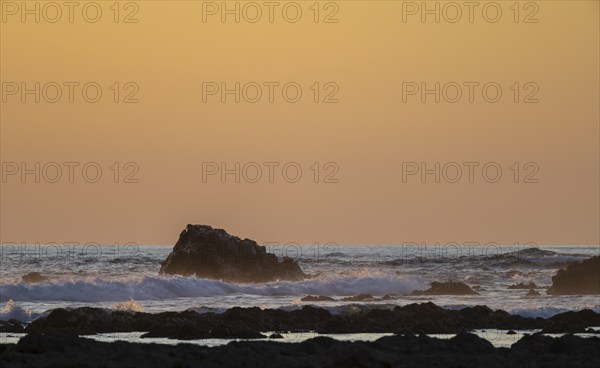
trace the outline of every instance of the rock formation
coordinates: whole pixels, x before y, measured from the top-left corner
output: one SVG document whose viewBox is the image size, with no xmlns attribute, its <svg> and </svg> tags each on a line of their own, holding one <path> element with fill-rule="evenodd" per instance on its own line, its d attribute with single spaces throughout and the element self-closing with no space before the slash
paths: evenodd
<svg viewBox="0 0 600 368">
<path fill-rule="evenodd" d="M 31 272 L 22 276 L 23 281 L 27 283 L 37 283 L 47 281 L 49 280 L 48 277 L 44 276 L 37 272 Z"/>
<path fill-rule="evenodd" d="M 541 335 L 524 336 L 509 348 L 496 348 L 489 342 L 473 334 L 461 333 L 450 339 L 439 339 L 427 336 L 386 336 L 372 342 L 356 341 L 341 341 L 319 336 L 297 343 L 265 341 L 243 341 L 215 347 L 209 347 L 190 344 L 167 345 L 131 343 L 120 341 L 109 343 L 63 334 L 47 334 L 33 333 L 22 338 L 17 344 L 0 344 L 0 361 L 4 366 L 13 368 L 28 367 L 181 367 L 195 367 L 200 366 L 208 368 L 245 366 L 260 367 L 389 367 L 517 367 L 521 368 L 536 367 L 560 368 L 565 367 L 596 367 L 600 365 L 600 337 L 585 338 L 569 335 L 555 338 Z"/>
<path fill-rule="evenodd" d="M 265 282 L 279 280 L 300 280 L 306 277 L 296 262 L 290 258 L 284 257 L 280 262 L 276 255 L 268 253 L 264 247 L 249 239 L 242 240 L 236 236 L 232 236 L 222 229 L 216 229 L 206 225 L 188 225 L 181 233 L 179 239 L 170 254 L 161 265 L 160 274 L 194 275 L 201 278 L 217 279 L 236 282 Z"/>
<path fill-rule="evenodd" d="M 553 295 L 591 295 L 600 294 L 600 256 L 595 256 L 581 262 L 575 262 L 568 265 L 566 269 L 559 269 L 556 275 L 552 277 L 552 284 L 547 293 Z"/>
</svg>

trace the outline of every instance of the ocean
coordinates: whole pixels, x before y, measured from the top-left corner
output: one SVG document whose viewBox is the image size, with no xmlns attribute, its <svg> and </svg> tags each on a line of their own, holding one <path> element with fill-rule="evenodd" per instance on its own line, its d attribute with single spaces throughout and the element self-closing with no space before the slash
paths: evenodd
<svg viewBox="0 0 600 368">
<path fill-rule="evenodd" d="M 279 256 L 285 255 L 295 259 L 310 278 L 298 282 L 280 281 L 258 284 L 246 284 L 159 274 L 160 265 L 170 252 L 173 246 L 142 246 L 131 244 L 123 246 L 75 245 L 64 244 L 40 245 L 5 244 L 0 247 L 0 319 L 30 321 L 52 308 L 89 306 L 150 312 L 179 311 L 189 309 L 218 312 L 234 306 L 293 309 L 309 304 L 322 306 L 336 314 L 367 302 L 332 301 L 328 302 L 304 302 L 299 299 L 307 295 L 325 295 L 336 299 L 363 294 L 379 297 L 389 294 L 398 295 L 395 299 L 368 303 L 383 307 L 431 301 L 440 306 L 458 309 L 466 306 L 481 305 L 528 317 L 549 317 L 561 312 L 588 308 L 600 313 L 600 298 L 596 296 L 549 296 L 543 288 L 550 286 L 552 275 L 570 262 L 582 260 L 600 253 L 599 246 L 560 246 L 452 244 L 436 245 L 408 244 L 393 246 L 368 245 L 363 246 L 330 244 L 323 245 L 267 245 L 267 250 Z M 430 281 L 461 281 L 477 290 L 479 295 L 457 296 L 409 296 L 410 291 L 428 289 Z M 48 277 L 50 281 L 28 285 L 20 277 L 29 272 L 38 272 Z M 522 282 L 534 282 L 539 288 L 540 296 L 526 296 L 527 290 L 508 288 Z"/>
</svg>

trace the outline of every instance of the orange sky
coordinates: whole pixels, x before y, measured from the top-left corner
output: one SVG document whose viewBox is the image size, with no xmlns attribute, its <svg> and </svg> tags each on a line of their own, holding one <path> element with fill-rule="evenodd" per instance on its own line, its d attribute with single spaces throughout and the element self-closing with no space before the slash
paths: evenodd
<svg viewBox="0 0 600 368">
<path fill-rule="evenodd" d="M 518 16 L 512 1 L 497 2 L 503 14 L 492 24 L 495 8 L 488 2 L 478 2 L 470 23 L 466 7 L 455 23 L 447 22 L 458 14 L 445 2 L 439 2 L 439 24 L 431 14 L 422 23 L 420 2 L 364 1 L 319 2 L 317 16 L 313 1 L 275 2 L 272 24 L 262 1 L 260 20 L 255 6 L 240 1 L 240 23 L 230 13 L 223 24 L 221 2 L 179 1 L 122 2 L 117 15 L 112 1 L 97 1 L 102 12 L 96 23 L 91 23 L 97 9 L 86 2 L 77 3 L 71 24 L 65 7 L 60 18 L 49 2 L 27 2 L 34 13 L 23 16 L 22 2 L 2 1 L 0 22 L 2 99 L 0 116 L 2 172 L 0 238 L 2 242 L 77 242 L 172 244 L 186 223 L 209 224 L 261 242 L 368 244 L 415 242 L 478 242 L 558 244 L 599 244 L 599 120 L 599 3 L 595 1 L 556 1 L 520 2 Z M 232 168 L 240 162 L 240 182 L 202 171 L 223 163 Z M 433 174 L 403 176 L 403 168 L 433 167 L 440 162 L 440 182 L 436 184 Z M 406 94 L 410 86 L 433 88 L 440 83 L 440 103 L 434 103 L 435 95 Z M 486 102 L 481 87 L 489 83 L 503 90 L 497 103 Z M 222 83 L 231 90 L 240 83 L 240 103 L 234 102 L 236 95 L 207 94 Z M 496 183 L 487 182 L 480 169 L 485 165 L 503 170 Z M 33 173 L 21 177 L 23 165 L 32 170 L 39 161 L 40 184 Z M 456 164 L 464 170 L 461 180 L 451 184 Z M 472 184 L 464 162 L 476 163 Z M 34 93 L 22 94 L 22 88 L 34 89 L 39 82 L 39 104 Z M 87 183 L 98 166 L 103 172 L 96 183 Z M 445 102 L 454 98 L 457 84 L 463 95 L 457 103 Z M 256 166 L 262 167 L 262 178 L 253 184 Z M 470 103 L 468 82 L 478 83 Z M 263 93 L 257 103 L 246 102 L 255 98 L 257 84 Z M 103 91 L 97 103 L 86 102 L 95 98 L 96 85 Z M 298 102 L 291 104 L 297 87 L 303 90 Z M 291 182 L 298 166 L 303 171 L 296 184 Z M 291 22 L 298 7 L 303 11 L 296 24 Z M 35 22 L 35 3 L 39 3 L 40 23 Z M 269 181 L 268 164 L 274 168 L 273 183 Z M 52 183 L 58 165 L 63 176 Z M 269 101 L 269 85 L 274 86 L 273 102 Z M 73 102 L 69 102 L 69 84 L 73 89 Z M 488 89 L 487 99 L 494 98 L 494 89 Z M 515 82 L 520 92 L 515 103 Z M 71 184 L 68 164 L 74 170 Z M 89 83 L 86 96 L 81 88 Z"/>
</svg>

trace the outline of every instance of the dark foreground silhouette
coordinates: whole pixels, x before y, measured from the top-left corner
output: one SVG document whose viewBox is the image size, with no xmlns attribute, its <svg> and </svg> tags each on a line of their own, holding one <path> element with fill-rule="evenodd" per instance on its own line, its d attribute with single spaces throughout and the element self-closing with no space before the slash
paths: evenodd
<svg viewBox="0 0 600 368">
<path fill-rule="evenodd" d="M 65 334 L 45 334 L 33 333 L 23 338 L 15 345 L 0 345 L 0 366 L 8 368 L 17 367 L 235 367 L 239 366 L 252 367 L 459 367 L 600 367 L 600 338 L 582 338 L 571 335 L 555 338 L 539 335 L 527 335 L 509 348 L 495 348 L 487 341 L 471 334 L 463 333 L 449 340 L 412 335 L 383 337 L 373 342 L 343 342 L 324 337 L 318 337 L 299 343 L 285 343 L 258 341 L 232 342 L 224 346 L 210 348 L 188 344 L 180 344 L 175 346 L 152 344 L 141 344 L 122 342 L 104 343 Z"/>
<path fill-rule="evenodd" d="M 485 306 L 476 306 L 457 310 L 445 309 L 430 302 L 385 308 L 377 305 L 357 305 L 347 313 L 333 314 L 323 308 L 308 306 L 292 311 L 277 309 L 244 308 L 234 307 L 222 313 L 198 313 L 193 310 L 178 312 L 151 313 L 109 310 L 100 308 L 84 307 L 68 310 L 60 308 L 52 310 L 27 325 L 14 321 L 0 322 L 0 332 L 59 332 L 83 335 L 117 332 L 145 332 L 144 337 L 164 337 L 182 340 L 212 338 L 261 338 L 266 337 L 263 333 L 271 331 L 284 332 L 313 332 L 331 334 L 364 333 L 427 334 L 467 332 L 478 329 L 523 330 L 539 329 L 546 333 L 576 333 L 589 332 L 588 328 L 600 326 L 600 314 L 590 310 L 560 313 L 550 318 L 530 318 L 513 315 L 501 310 L 493 310 Z"/>
</svg>

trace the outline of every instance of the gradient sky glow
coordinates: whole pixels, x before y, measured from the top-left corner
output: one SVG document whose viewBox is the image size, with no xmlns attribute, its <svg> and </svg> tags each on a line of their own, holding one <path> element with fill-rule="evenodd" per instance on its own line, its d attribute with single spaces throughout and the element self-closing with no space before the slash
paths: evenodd
<svg viewBox="0 0 600 368">
<path fill-rule="evenodd" d="M 6 163 L 97 162 L 103 169 L 101 181 L 89 184 L 77 175 L 71 184 L 64 176 L 57 184 L 11 175 L 2 181 L 0 233 L 1 242 L 76 242 L 173 244 L 187 223 L 208 224 L 260 242 L 367 244 L 414 242 L 478 242 L 558 244 L 599 244 L 600 132 L 599 7 L 598 1 L 538 1 L 537 23 L 514 22 L 509 2 L 502 2 L 503 17 L 493 24 L 476 15 L 473 24 L 464 19 L 454 23 L 410 16 L 403 23 L 403 2 L 338 1 L 337 23 L 323 23 L 321 18 L 332 9 L 322 9 L 315 24 L 309 2 L 299 2 L 304 14 L 296 24 L 282 20 L 234 23 L 210 16 L 203 22 L 203 1 L 140 1 L 135 23 L 114 23 L 109 2 L 102 2 L 103 16 L 99 22 L 24 22 L 12 14 L 0 23 L 2 94 L 0 151 L 5 175 Z M 417 174 L 403 183 L 403 162 L 458 162 L 498 163 L 503 170 L 502 180 L 490 184 L 477 175 L 474 183 L 422 182 Z M 203 162 L 233 163 L 297 162 L 304 172 L 297 183 L 287 183 L 280 174 L 269 184 L 266 173 L 258 183 L 222 181 L 216 175 L 203 182 Z M 202 99 L 203 86 L 207 82 L 245 85 L 251 82 L 299 83 L 303 93 L 300 102 L 288 103 L 278 93 L 271 104 L 264 93 L 260 102 L 221 103 L 219 94 Z M 471 104 L 464 95 L 458 103 L 422 101 L 420 95 L 403 97 L 403 83 L 445 84 L 455 82 L 499 83 L 504 94 L 498 103 L 488 103 L 478 94 Z M 100 84 L 103 94 L 99 103 L 87 103 L 76 93 L 72 104 L 64 94 L 58 103 L 21 101 L 21 95 L 6 95 L 7 82 L 27 85 L 70 82 Z M 515 162 L 536 164 L 538 183 L 522 183 L 529 171 L 521 168 L 517 184 L 509 167 Z M 123 183 L 126 162 L 136 163 L 138 183 Z M 130 90 L 123 87 L 128 81 L 137 84 L 139 103 L 121 103 Z M 337 103 L 323 103 L 328 81 L 338 85 Z M 528 81 L 538 86 L 537 103 L 523 103 Z M 335 163 L 337 183 L 323 183 L 328 161 Z M 309 87 L 317 81 L 321 90 L 317 104 Z M 119 183 L 114 183 L 111 164 L 120 163 Z M 314 183 L 312 163 L 320 163 L 319 183 Z M 508 87 L 520 82 L 519 104 Z M 119 104 L 109 87 L 119 81 Z M 528 12 L 522 7 L 519 20 Z"/>
</svg>

